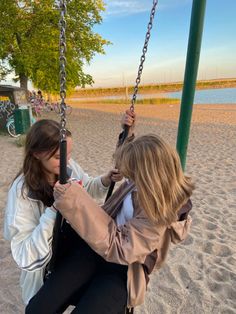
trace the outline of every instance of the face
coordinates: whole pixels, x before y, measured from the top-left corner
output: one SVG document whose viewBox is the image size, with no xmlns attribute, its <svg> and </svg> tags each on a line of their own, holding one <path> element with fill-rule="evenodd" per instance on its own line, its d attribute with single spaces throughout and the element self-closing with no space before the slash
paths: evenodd
<svg viewBox="0 0 236 314">
<path fill-rule="evenodd" d="M 41 162 L 44 168 L 49 175 L 50 176 L 52 177 L 56 175 L 59 175 L 60 165 L 60 155 L 59 148 L 54 155 L 49 158 L 49 153 L 43 153 L 37 154 L 37 157 Z M 67 162 L 68 164 L 68 160 L 71 158 L 72 146 L 72 139 L 71 137 L 67 137 Z"/>
</svg>

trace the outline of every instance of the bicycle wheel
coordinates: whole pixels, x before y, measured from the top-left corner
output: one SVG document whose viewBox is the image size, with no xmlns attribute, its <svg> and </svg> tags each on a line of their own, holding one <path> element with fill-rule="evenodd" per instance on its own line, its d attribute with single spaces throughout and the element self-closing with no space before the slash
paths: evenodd
<svg viewBox="0 0 236 314">
<path fill-rule="evenodd" d="M 15 138 L 19 137 L 20 135 L 21 134 L 16 134 L 14 121 L 10 121 L 7 126 L 7 128 L 9 135 Z"/>
</svg>

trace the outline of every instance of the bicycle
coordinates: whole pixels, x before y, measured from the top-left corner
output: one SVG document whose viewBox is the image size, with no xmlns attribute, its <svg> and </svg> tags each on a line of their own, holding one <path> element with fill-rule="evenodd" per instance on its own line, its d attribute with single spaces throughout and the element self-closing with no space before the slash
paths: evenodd
<svg viewBox="0 0 236 314">
<path fill-rule="evenodd" d="M 14 116 L 13 115 L 9 115 L 11 116 L 8 116 L 7 120 L 6 125 L 7 130 L 10 136 L 16 138 L 20 136 L 20 134 L 17 134 L 15 128 Z"/>
</svg>

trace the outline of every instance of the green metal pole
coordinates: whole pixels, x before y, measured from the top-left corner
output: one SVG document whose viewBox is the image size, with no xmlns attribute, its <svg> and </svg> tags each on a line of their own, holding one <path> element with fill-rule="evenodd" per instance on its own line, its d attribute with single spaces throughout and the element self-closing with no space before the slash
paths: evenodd
<svg viewBox="0 0 236 314">
<path fill-rule="evenodd" d="M 179 154 L 183 170 L 185 169 L 186 158 L 190 128 L 191 122 L 192 110 L 194 99 L 195 88 L 197 76 L 200 53 L 202 36 L 206 3 L 206 0 L 193 0 L 190 28 L 188 43 L 187 57 L 186 62 L 184 80 L 179 121 L 178 129 L 177 142 L 176 148 Z"/>
</svg>

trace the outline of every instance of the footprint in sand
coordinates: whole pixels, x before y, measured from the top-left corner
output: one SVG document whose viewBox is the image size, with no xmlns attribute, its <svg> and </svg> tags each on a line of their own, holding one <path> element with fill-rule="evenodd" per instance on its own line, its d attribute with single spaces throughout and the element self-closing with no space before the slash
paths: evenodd
<svg viewBox="0 0 236 314">
<path fill-rule="evenodd" d="M 203 247 L 203 251 L 206 253 L 217 256 L 226 257 L 227 257 L 233 254 L 232 253 L 231 249 L 227 246 L 222 244 L 216 243 L 212 243 L 208 241 L 207 243 L 204 243 Z"/>
<path fill-rule="evenodd" d="M 219 227 L 215 224 L 210 222 L 208 222 L 205 224 L 206 228 L 206 229 L 211 230 L 215 230 Z"/>
</svg>

